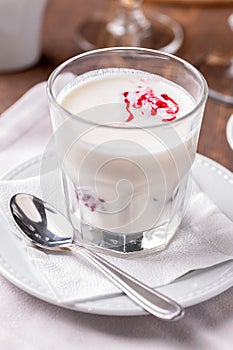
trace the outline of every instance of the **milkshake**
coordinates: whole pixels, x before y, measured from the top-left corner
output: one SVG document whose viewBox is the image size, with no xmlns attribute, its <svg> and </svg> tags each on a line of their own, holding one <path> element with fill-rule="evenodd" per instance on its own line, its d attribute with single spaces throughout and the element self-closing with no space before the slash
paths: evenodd
<svg viewBox="0 0 233 350">
<path fill-rule="evenodd" d="M 59 154 L 62 163 L 63 183 L 69 217 L 80 240 L 85 244 L 121 252 L 135 252 L 152 248 L 160 249 L 166 246 L 176 231 L 184 215 L 189 171 L 194 160 L 200 126 L 200 122 L 196 123 L 194 118 L 192 124 L 185 116 L 191 114 L 196 104 L 195 99 L 186 89 L 160 75 L 147 72 L 140 69 L 108 67 L 88 71 L 73 77 L 60 91 L 57 97 L 57 102 L 63 108 L 63 113 L 52 112 L 52 119 L 54 130 L 60 129 L 55 135 Z"/>
</svg>

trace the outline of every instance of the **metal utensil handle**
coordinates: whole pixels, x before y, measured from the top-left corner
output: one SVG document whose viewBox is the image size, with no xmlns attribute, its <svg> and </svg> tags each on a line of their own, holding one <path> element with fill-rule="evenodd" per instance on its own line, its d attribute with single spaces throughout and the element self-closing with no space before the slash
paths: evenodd
<svg viewBox="0 0 233 350">
<path fill-rule="evenodd" d="M 71 250 L 85 257 L 117 286 L 131 299 L 139 305 L 144 309 L 155 316 L 162 319 L 169 320 L 174 320 L 179 318 L 184 315 L 184 311 L 181 305 L 172 300 L 168 297 L 153 289 L 147 286 L 110 263 L 100 256 L 96 254 L 92 251 L 80 246 L 73 246 Z"/>
</svg>

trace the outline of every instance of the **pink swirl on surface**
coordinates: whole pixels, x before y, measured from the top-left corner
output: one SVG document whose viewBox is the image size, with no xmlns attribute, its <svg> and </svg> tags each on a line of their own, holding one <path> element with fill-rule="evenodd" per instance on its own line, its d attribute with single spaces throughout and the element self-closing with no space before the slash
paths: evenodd
<svg viewBox="0 0 233 350">
<path fill-rule="evenodd" d="M 179 106 L 176 101 L 166 94 L 161 94 L 160 96 L 156 96 L 153 90 L 149 87 L 138 86 L 136 91 L 123 91 L 124 102 L 126 106 L 126 110 L 128 113 L 128 117 L 125 122 L 131 122 L 135 117 L 133 110 L 141 110 L 141 114 L 144 115 L 145 111 L 149 111 L 151 117 L 158 116 L 158 112 L 162 110 L 162 116 L 163 116 L 161 120 L 164 122 L 170 122 L 176 119 L 177 115 L 179 111 Z"/>
</svg>

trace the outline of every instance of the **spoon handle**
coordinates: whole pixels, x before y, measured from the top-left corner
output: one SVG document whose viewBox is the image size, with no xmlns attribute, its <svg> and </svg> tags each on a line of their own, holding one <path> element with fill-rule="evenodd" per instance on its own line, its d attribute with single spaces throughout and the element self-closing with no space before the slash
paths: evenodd
<svg viewBox="0 0 233 350">
<path fill-rule="evenodd" d="M 151 314 L 159 318 L 167 320 L 174 320 L 179 318 L 184 315 L 184 311 L 181 305 L 172 300 L 168 297 L 142 283 L 117 267 L 113 265 L 100 256 L 89 250 L 81 246 L 75 246 L 70 249 L 74 252 L 80 254 L 87 259 L 105 275 L 131 299 Z"/>
</svg>

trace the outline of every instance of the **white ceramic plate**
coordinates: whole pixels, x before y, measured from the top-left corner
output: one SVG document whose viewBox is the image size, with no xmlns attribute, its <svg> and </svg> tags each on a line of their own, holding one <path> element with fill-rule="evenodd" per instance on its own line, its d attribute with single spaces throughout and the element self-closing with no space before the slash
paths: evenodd
<svg viewBox="0 0 233 350">
<path fill-rule="evenodd" d="M 233 114 L 232 114 L 229 119 L 227 124 L 226 131 L 226 136 L 229 144 L 233 151 Z"/>
<path fill-rule="evenodd" d="M 27 263 L 26 259 L 21 249 L 10 233 L 8 234 L 8 228 L 0 216 L 1 236 L 2 243 L 0 247 L 0 273 L 6 277 L 11 282 L 23 290 L 47 302 L 64 307 L 76 310 L 95 314 L 112 315 L 125 315 L 125 316 L 145 314 L 145 311 L 135 304 L 127 297 L 121 294 L 111 297 L 70 305 L 62 305 L 57 303 L 53 296 L 43 283 L 36 275 L 31 267 Z M 221 293 L 233 285 L 233 262 L 229 261 L 207 269 L 199 270 L 191 273 L 166 286 L 159 287 L 160 291 L 181 303 L 185 307 L 190 306 L 204 301 Z M 233 221 L 232 201 L 233 195 L 233 174 L 229 171 L 215 162 L 198 154 L 192 171 L 194 177 L 200 186 L 227 216 Z M 20 179 L 39 174 L 40 158 L 33 158 L 33 159 L 17 167 L 5 175 L 3 179 Z"/>
</svg>

